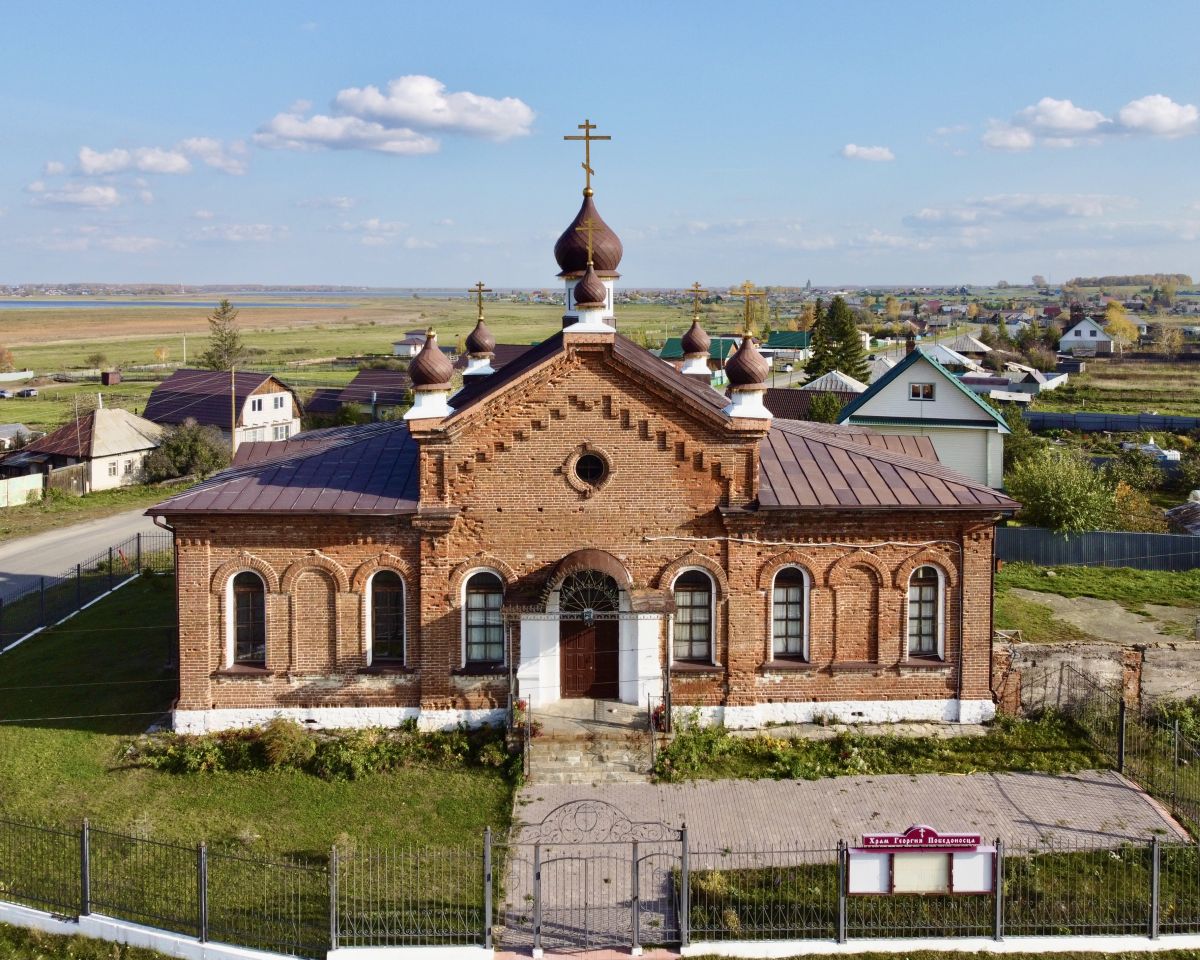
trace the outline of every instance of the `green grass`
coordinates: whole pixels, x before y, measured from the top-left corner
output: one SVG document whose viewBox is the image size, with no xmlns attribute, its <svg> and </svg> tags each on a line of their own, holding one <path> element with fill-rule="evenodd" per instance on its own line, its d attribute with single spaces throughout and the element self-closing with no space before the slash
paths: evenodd
<svg viewBox="0 0 1200 960">
<path fill-rule="evenodd" d="M 80 936 L 61 936 L 0 924 L 0 960 L 167 960 L 166 955 L 154 951 L 111 943 L 106 941 Z"/>
<path fill-rule="evenodd" d="M 34 535 L 51 529 L 106 517 L 141 507 L 149 507 L 186 488 L 185 484 L 137 485 L 92 493 L 82 497 L 66 495 L 50 497 L 40 501 L 6 509 L 0 512 L 0 542 Z"/>
<path fill-rule="evenodd" d="M 1038 396 L 1033 404 L 1034 410 L 1052 412 L 1101 412 L 1118 414 L 1154 413 L 1194 416 L 1200 400 L 1200 366 L 1193 363 L 1173 363 L 1165 361 L 1144 361 L 1087 359 L 1084 374 L 1072 374 L 1065 385 Z"/>
<path fill-rule="evenodd" d="M 1046 568 L 1023 563 L 1006 563 L 995 577 L 997 595 L 1010 588 L 1016 587 L 1074 597 L 1083 596 L 1116 601 L 1136 613 L 1147 603 L 1185 607 L 1200 606 L 1200 570 L 1181 572 L 1150 571 L 1127 568 L 1069 566 Z"/>
<path fill-rule="evenodd" d="M 1043 604 L 1012 595 L 1006 591 L 997 590 L 995 597 L 994 623 L 997 629 L 1020 630 L 1023 641 L 1037 643 L 1084 643 L 1095 642 L 1097 638 L 1062 620 L 1055 618 L 1052 610 Z"/>
<path fill-rule="evenodd" d="M 505 832 L 510 819 L 512 786 L 498 770 L 419 767 L 342 782 L 327 782 L 306 773 L 275 770 L 249 773 L 171 774 L 132 764 L 123 759 L 129 740 L 169 708 L 177 687 L 171 660 L 174 642 L 174 583 L 170 577 L 145 577 L 57 628 L 34 638 L 0 658 L 0 722 L 0 735 L 0 810 L 22 819 L 73 825 L 86 816 L 96 824 L 170 842 L 195 843 L 202 839 L 254 855 L 324 855 L 336 840 L 359 845 L 416 842 L 436 846 L 477 841 L 486 825 Z"/>
<path fill-rule="evenodd" d="M 877 774 L 964 773 L 1012 771 L 1059 773 L 1106 766 L 1106 761 L 1089 740 L 1085 731 L 1068 718 L 1050 714 L 1026 721 L 1000 717 L 986 735 L 944 738 L 867 735 L 844 732 L 825 740 L 764 736 L 738 737 L 719 727 L 702 727 L 690 722 L 681 723 L 674 739 L 657 757 L 655 771 L 658 780 L 669 782 L 703 779 L 745 778 L 812 779 L 849 775 Z"/>
</svg>

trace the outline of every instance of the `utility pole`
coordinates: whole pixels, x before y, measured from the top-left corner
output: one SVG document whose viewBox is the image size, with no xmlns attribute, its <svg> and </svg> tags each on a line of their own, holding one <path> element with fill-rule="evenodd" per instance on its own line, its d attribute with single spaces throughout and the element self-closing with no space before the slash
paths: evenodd
<svg viewBox="0 0 1200 960">
<path fill-rule="evenodd" d="M 183 353 L 182 364 L 185 369 L 187 366 L 187 337 L 185 333 L 183 336 Z"/>
<path fill-rule="evenodd" d="M 230 370 L 231 414 L 231 461 L 236 452 L 236 423 L 237 415 L 236 402 L 235 369 L 232 365 Z"/>
</svg>

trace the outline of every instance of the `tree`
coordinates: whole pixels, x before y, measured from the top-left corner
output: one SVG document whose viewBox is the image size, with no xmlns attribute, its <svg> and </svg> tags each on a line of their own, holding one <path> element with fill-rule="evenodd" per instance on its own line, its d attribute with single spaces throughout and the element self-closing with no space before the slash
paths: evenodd
<svg viewBox="0 0 1200 960">
<path fill-rule="evenodd" d="M 894 296 L 889 294 L 885 299 L 884 312 L 889 322 L 894 323 L 898 322 L 900 318 L 902 310 L 899 300 Z"/>
<path fill-rule="evenodd" d="M 810 355 L 805 365 L 805 372 L 810 380 L 834 369 L 833 343 L 830 333 L 829 321 L 820 298 L 814 304 L 814 317 L 810 332 Z"/>
<path fill-rule="evenodd" d="M 107 364 L 107 359 L 106 354 L 98 351 L 89 354 L 84 358 L 85 366 L 95 369 L 101 368 Z"/>
<path fill-rule="evenodd" d="M 0 372 L 13 372 L 16 368 L 14 355 L 10 349 L 0 346 Z"/>
<path fill-rule="evenodd" d="M 842 401 L 835 393 L 821 392 L 812 397 L 809 405 L 807 418 L 809 421 L 832 424 L 836 422 L 843 405 Z"/>
<path fill-rule="evenodd" d="M 1182 331 L 1178 328 L 1164 323 L 1159 326 L 1154 343 L 1156 349 L 1168 359 L 1173 359 L 1181 352 L 1183 345 L 1183 338 Z"/>
<path fill-rule="evenodd" d="M 1032 278 L 1032 285 L 1036 288 L 1044 288 L 1048 285 L 1044 276 L 1040 275 L 1034 275 Z"/>
<path fill-rule="evenodd" d="M 230 370 L 242 364 L 246 357 L 247 352 L 237 325 L 238 312 L 227 299 L 222 299 L 209 319 L 210 332 L 208 350 L 202 355 L 201 364 L 205 367 L 215 370 Z"/>
<path fill-rule="evenodd" d="M 967 307 L 966 317 L 972 321 L 976 320 L 980 311 L 978 303 L 972 302 Z"/>
<path fill-rule="evenodd" d="M 817 311 L 820 305 L 819 299 L 817 302 L 805 302 L 801 308 L 801 312 L 797 318 L 797 328 L 801 331 L 809 331 L 813 327 Z"/>
<path fill-rule="evenodd" d="M 1024 505 L 1019 516 L 1023 523 L 1044 527 L 1068 535 L 1106 528 L 1112 524 L 1114 512 L 1114 490 L 1108 479 L 1079 452 L 1048 447 L 1016 462 L 1005 478 L 1008 492 Z"/>
<path fill-rule="evenodd" d="M 1047 447 L 1047 442 L 1032 431 L 1019 410 L 1010 410 L 1005 413 L 1005 419 L 1011 433 L 1004 440 L 1003 455 L 1005 472 L 1011 470 L 1014 464 L 1031 456 L 1040 454 Z"/>
<path fill-rule="evenodd" d="M 161 345 L 155 348 L 154 355 L 157 362 L 161 364 L 166 363 L 170 355 L 170 350 L 168 346 L 164 345 Z"/>
<path fill-rule="evenodd" d="M 1135 490 L 1143 491 L 1157 489 L 1162 486 L 1166 478 L 1165 473 L 1153 457 L 1137 448 L 1132 448 L 1123 451 L 1107 465 L 1106 472 L 1114 485 L 1122 483 Z"/>
<path fill-rule="evenodd" d="M 143 468 L 145 478 L 152 482 L 196 475 L 203 477 L 229 465 L 228 446 L 220 433 L 215 427 L 199 425 L 195 420 L 189 418 L 182 424 L 164 430 L 159 446 L 146 457 Z"/>
<path fill-rule="evenodd" d="M 1119 482 L 1114 491 L 1114 528 L 1132 532 L 1143 532 L 1160 533 L 1167 532 L 1168 526 L 1162 509 L 1157 507 L 1138 489 L 1125 482 Z"/>
<path fill-rule="evenodd" d="M 863 346 L 861 334 L 855 321 L 855 315 L 842 297 L 836 296 L 831 303 L 827 320 L 828 335 L 832 346 L 833 369 L 839 370 L 846 375 L 863 382 L 868 379 L 870 369 Z"/>
<path fill-rule="evenodd" d="M 1129 318 L 1124 306 L 1116 300 L 1110 300 L 1106 307 L 1105 316 L 1106 323 L 1105 330 L 1122 351 L 1131 344 L 1137 341 L 1138 335 L 1137 327 Z"/>
</svg>

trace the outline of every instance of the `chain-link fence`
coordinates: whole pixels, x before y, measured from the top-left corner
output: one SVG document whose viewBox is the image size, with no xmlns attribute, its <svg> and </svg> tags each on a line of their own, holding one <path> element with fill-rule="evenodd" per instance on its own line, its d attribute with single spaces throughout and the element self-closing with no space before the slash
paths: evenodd
<svg viewBox="0 0 1200 960">
<path fill-rule="evenodd" d="M 36 630 L 55 624 L 136 576 L 147 571 L 170 574 L 174 569 L 174 551 L 172 533 L 155 531 L 137 534 L 94 555 L 81 560 L 59 575 L 25 578 L 26 584 L 0 598 L 0 653 Z"/>
</svg>

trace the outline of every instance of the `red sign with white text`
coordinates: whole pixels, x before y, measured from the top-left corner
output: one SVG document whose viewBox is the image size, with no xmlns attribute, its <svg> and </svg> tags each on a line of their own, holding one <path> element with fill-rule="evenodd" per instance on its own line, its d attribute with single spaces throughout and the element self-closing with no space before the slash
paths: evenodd
<svg viewBox="0 0 1200 960">
<path fill-rule="evenodd" d="M 914 825 L 902 834 L 863 834 L 861 849 L 880 851 L 933 851 L 974 850 L 983 844 L 979 834 L 942 834 L 927 825 Z"/>
</svg>

